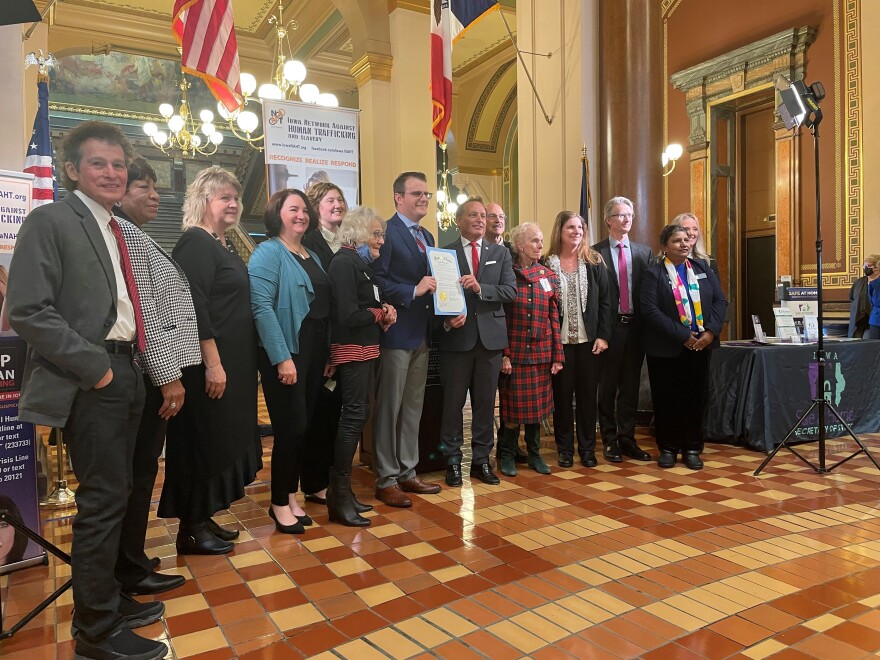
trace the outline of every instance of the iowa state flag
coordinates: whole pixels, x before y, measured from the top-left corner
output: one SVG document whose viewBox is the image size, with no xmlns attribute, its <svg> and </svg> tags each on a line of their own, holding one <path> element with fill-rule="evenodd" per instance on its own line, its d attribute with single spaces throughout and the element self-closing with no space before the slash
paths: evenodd
<svg viewBox="0 0 880 660">
<path fill-rule="evenodd" d="M 451 56 L 453 43 L 462 37 L 468 28 L 489 12 L 499 8 L 498 0 L 433 0 L 433 9 L 431 23 L 431 89 L 433 108 L 433 120 L 432 133 L 439 142 L 444 144 L 451 117 L 452 93 L 452 60 Z"/>
</svg>

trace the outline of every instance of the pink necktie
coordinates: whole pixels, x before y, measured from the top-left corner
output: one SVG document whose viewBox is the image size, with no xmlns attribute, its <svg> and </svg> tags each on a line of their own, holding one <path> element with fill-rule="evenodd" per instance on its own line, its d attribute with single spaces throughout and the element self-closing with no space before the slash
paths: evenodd
<svg viewBox="0 0 880 660">
<path fill-rule="evenodd" d="M 472 272 L 475 279 L 478 275 L 479 263 L 479 251 L 477 242 L 470 242 L 471 250 Z"/>
<path fill-rule="evenodd" d="M 116 239 L 120 255 L 121 268 L 129 297 L 133 306 L 136 328 L 136 346 L 141 353 L 145 350 L 145 339 L 144 322 L 138 292 L 130 259 L 129 252 L 119 225 L 115 217 L 111 217 L 109 225 Z"/>
<path fill-rule="evenodd" d="M 618 243 L 619 252 L 618 257 L 618 272 L 620 296 L 620 312 L 626 314 L 630 312 L 629 297 L 628 274 L 625 253 L 625 247 L 623 243 Z"/>
</svg>

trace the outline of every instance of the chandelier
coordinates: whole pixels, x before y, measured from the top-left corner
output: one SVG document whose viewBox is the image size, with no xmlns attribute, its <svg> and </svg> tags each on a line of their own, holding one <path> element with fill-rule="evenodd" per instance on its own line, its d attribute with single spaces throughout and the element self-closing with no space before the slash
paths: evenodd
<svg viewBox="0 0 880 660">
<path fill-rule="evenodd" d="M 223 136 L 213 123 L 214 113 L 206 108 L 200 111 L 198 125 L 190 110 L 187 98 L 187 90 L 192 86 L 181 72 L 180 93 L 180 102 L 176 113 L 172 104 L 164 103 L 159 106 L 159 113 L 166 122 L 168 130 L 161 130 L 155 122 L 146 122 L 143 127 L 144 133 L 149 137 L 152 144 L 166 154 L 179 150 L 183 157 L 193 157 L 197 154 L 204 156 L 210 156 L 216 153 L 223 140 Z"/>
<path fill-rule="evenodd" d="M 293 52 L 287 35 L 298 28 L 296 19 L 284 23 L 282 0 L 278 0 L 277 13 L 269 17 L 269 23 L 275 27 L 276 41 L 273 62 L 273 76 L 270 82 L 258 85 L 257 79 L 252 74 L 243 72 L 239 75 L 243 100 L 239 108 L 231 112 L 221 103 L 217 103 L 217 110 L 229 130 L 237 137 L 259 150 L 263 150 L 264 133 L 258 132 L 259 122 L 259 114 L 253 110 L 262 111 L 256 106 L 267 100 L 289 100 L 296 97 L 302 102 L 330 107 L 339 107 L 338 99 L 334 94 L 322 93 L 316 85 L 309 83 L 303 84 L 307 74 L 306 66 L 300 61 L 292 58 Z"/>
<path fill-rule="evenodd" d="M 447 153 L 447 143 L 440 143 L 441 154 L 440 186 L 436 194 L 437 208 L 437 220 L 438 226 L 441 230 L 445 231 L 451 228 L 455 222 L 455 215 L 459 206 L 468 200 L 468 195 L 464 192 L 459 192 L 454 202 L 452 199 L 449 189 L 449 180 L 451 173 L 448 168 Z"/>
</svg>

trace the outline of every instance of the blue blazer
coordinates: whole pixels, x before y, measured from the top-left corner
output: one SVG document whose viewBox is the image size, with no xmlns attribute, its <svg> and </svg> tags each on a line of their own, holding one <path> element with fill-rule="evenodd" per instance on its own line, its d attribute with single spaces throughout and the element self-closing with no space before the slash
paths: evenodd
<svg viewBox="0 0 880 660">
<path fill-rule="evenodd" d="M 387 221 L 385 243 L 381 246 L 379 256 L 373 263 L 373 274 L 387 302 L 394 305 L 397 311 L 397 321 L 383 334 L 381 346 L 387 348 L 412 350 L 418 348 L 424 343 L 430 343 L 430 325 L 433 315 L 433 300 L 432 293 L 413 298 L 414 288 L 422 278 L 429 274 L 427 258 L 419 249 L 411 232 L 397 214 Z M 427 247 L 432 247 L 436 244 L 430 233 L 423 230 Z"/>
<path fill-rule="evenodd" d="M 871 310 L 869 318 L 869 324 L 873 326 L 880 326 L 880 281 L 874 281 L 873 292 L 870 296 Z M 870 293 L 872 288 L 869 284 L 868 289 Z"/>
<path fill-rule="evenodd" d="M 298 261 L 279 240 L 271 239 L 259 244 L 252 254 L 248 263 L 252 311 L 261 344 L 265 349 L 272 364 L 276 365 L 299 352 L 298 337 L 302 321 L 308 314 L 311 302 L 314 298 L 314 291 L 311 280 Z M 305 248 L 320 267 L 321 263 L 316 254 Z"/>
<path fill-rule="evenodd" d="M 684 351 L 684 344 L 690 336 L 692 330 L 681 323 L 666 269 L 662 264 L 654 262 L 644 272 L 639 293 L 643 338 L 643 349 L 647 355 L 658 357 L 676 357 Z M 704 327 L 716 336 L 710 348 L 719 346 L 728 304 L 715 273 L 702 261 L 689 259 L 691 265 L 698 278 L 702 311 L 704 316 Z"/>
</svg>

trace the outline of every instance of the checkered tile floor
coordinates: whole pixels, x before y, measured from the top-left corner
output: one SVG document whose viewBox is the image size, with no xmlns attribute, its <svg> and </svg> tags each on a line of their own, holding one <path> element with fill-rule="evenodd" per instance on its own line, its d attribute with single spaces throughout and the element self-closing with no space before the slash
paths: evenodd
<svg viewBox="0 0 880 660">
<path fill-rule="evenodd" d="M 267 514 L 269 446 L 266 438 L 266 467 L 245 497 L 216 519 L 243 530 L 232 555 L 221 557 L 176 557 L 174 546 L 176 523 L 152 519 L 149 530 L 149 554 L 162 557 L 162 571 L 186 576 L 186 586 L 158 597 L 166 603 L 166 618 L 141 632 L 168 641 L 172 657 L 220 660 L 231 658 L 506 658 L 832 658 L 839 660 L 877 656 L 880 649 L 880 473 L 862 456 L 826 476 L 815 476 L 790 454 L 780 455 L 758 479 L 751 475 L 763 456 L 739 448 L 712 444 L 705 452 L 703 472 L 628 461 L 591 468 L 557 469 L 554 452 L 544 452 L 554 474 L 545 477 L 527 469 L 496 487 L 470 482 L 465 469 L 464 486 L 417 498 L 409 511 L 376 505 L 370 529 L 356 530 L 329 523 L 324 507 L 304 505 L 317 523 L 300 538 L 278 534 Z M 69 592 L 11 640 L 0 643 L 3 658 L 9 660 L 71 657 Z M 69 566 L 52 564 L 19 572 L 0 580 L 8 626 L 69 576 Z M 45 512 L 45 535 L 65 549 L 71 537 L 69 512 Z M 361 499 L 374 503 L 369 470 L 355 470 L 355 489 Z M 864 438 L 880 457 L 880 434 Z M 846 452 L 848 445 L 831 441 L 828 450 Z M 640 437 L 640 445 L 657 453 L 650 438 Z M 442 484 L 442 473 L 426 475 Z"/>
</svg>

